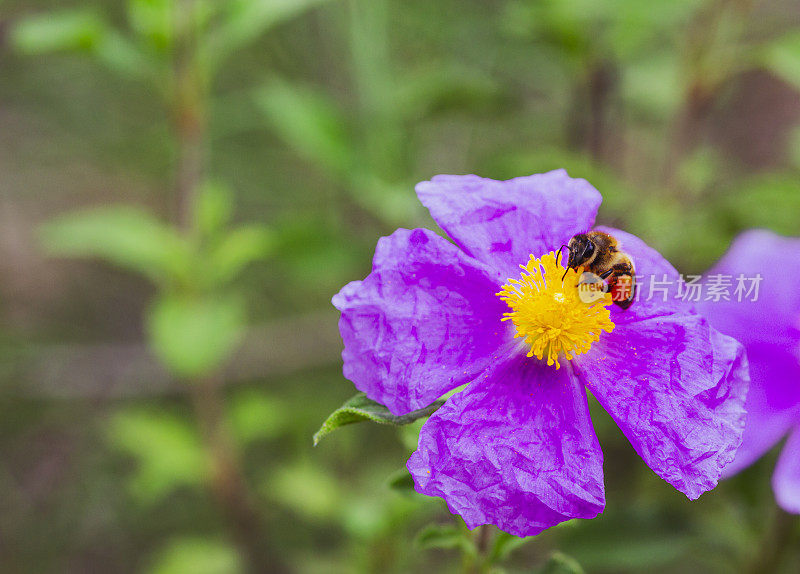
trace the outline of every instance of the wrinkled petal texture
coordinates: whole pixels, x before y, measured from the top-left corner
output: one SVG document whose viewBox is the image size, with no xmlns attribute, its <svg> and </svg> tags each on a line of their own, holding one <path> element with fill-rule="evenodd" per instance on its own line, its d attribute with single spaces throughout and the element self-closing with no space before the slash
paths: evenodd
<svg viewBox="0 0 800 574">
<path fill-rule="evenodd" d="M 772 483 L 777 503 L 788 512 L 800 514 L 800 426 L 796 426 L 783 448 L 774 473 Z"/>
<path fill-rule="evenodd" d="M 572 518 L 592 518 L 602 511 L 604 504 L 602 454 L 590 420 L 584 389 L 566 368 L 557 371 L 521 355 L 508 360 L 448 399 L 447 403 L 433 414 L 421 429 L 418 449 L 407 462 L 418 491 L 426 495 L 443 497 L 452 513 L 460 514 L 470 528 L 489 523 L 518 536 L 534 535 L 549 527 Z"/>
<path fill-rule="evenodd" d="M 749 380 L 747 364 L 741 345 L 733 339 L 714 331 L 691 305 L 675 298 L 673 290 L 668 292 L 666 299 L 649 297 L 650 282 L 677 277 L 677 273 L 660 255 L 634 236 L 617 230 L 608 230 L 622 241 L 625 251 L 635 260 L 637 277 L 641 277 L 640 287 L 646 290 L 628 311 L 616 311 L 611 314 L 616 326 L 613 332 L 594 344 L 588 353 L 575 359 L 577 373 L 617 423 L 637 452 L 654 472 L 692 499 L 715 486 L 723 469 L 732 459 L 741 441 L 745 418 L 744 404 Z"/>
<path fill-rule="evenodd" d="M 600 193 L 583 179 L 571 179 L 563 169 L 551 172 L 501 181 L 483 178 L 473 175 L 440 175 L 415 186 L 419 199 L 430 211 L 433 218 L 465 252 L 488 265 L 498 268 L 506 278 L 519 276 L 518 266 L 526 262 L 531 254 L 538 256 L 558 248 L 576 234 L 590 229 L 601 201 Z"/>
<path fill-rule="evenodd" d="M 514 336 L 509 322 L 500 322 L 507 307 L 495 294 L 501 283 L 495 272 L 464 254 L 454 245 L 429 230 L 400 230 L 379 241 L 373 262 L 373 270 L 366 279 L 348 284 L 333 299 L 333 303 L 342 313 L 339 326 L 345 346 L 343 353 L 344 375 L 370 398 L 385 405 L 397 415 L 425 407 L 445 393 L 472 379 L 488 367 L 496 350 Z"/>
<path fill-rule="evenodd" d="M 712 275 L 722 274 L 733 277 L 733 286 L 730 301 L 703 301 L 697 305 L 712 326 L 736 338 L 745 345 L 750 365 L 751 389 L 746 403 L 747 421 L 742 445 L 733 463 L 725 469 L 725 475 L 730 476 L 752 464 L 785 436 L 794 425 L 800 425 L 800 291 L 797 287 L 795 278 L 800 277 L 800 239 L 785 238 L 764 230 L 751 230 L 738 236 L 721 260 L 705 276 L 707 282 Z M 740 274 L 747 279 L 762 275 L 757 300 L 745 293 L 740 302 L 733 292 Z"/>
</svg>

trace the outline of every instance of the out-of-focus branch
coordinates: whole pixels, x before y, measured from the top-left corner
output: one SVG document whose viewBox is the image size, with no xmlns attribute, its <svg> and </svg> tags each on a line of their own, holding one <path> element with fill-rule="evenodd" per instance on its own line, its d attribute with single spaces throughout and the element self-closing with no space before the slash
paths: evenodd
<svg viewBox="0 0 800 574">
<path fill-rule="evenodd" d="M 257 503 L 244 475 L 238 447 L 229 427 L 224 411 L 224 399 L 218 377 L 211 376 L 194 382 L 191 396 L 195 411 L 212 464 L 211 490 L 240 548 L 247 558 L 249 572 L 256 574 L 264 572 L 282 572 L 286 569 L 272 550 L 266 535 L 265 526 L 257 509 Z"/>
<path fill-rule="evenodd" d="M 282 572 L 286 570 L 280 555 L 273 548 L 266 525 L 259 512 L 254 493 L 248 483 L 238 445 L 230 432 L 225 415 L 225 396 L 222 387 L 223 375 L 216 369 L 212 372 L 186 381 L 197 421 L 202 431 L 204 444 L 211 460 L 212 474 L 209 489 L 225 519 L 230 532 L 247 564 L 247 573 Z M 189 239 L 198 233 L 195 215 L 199 187 L 204 184 L 208 119 L 207 114 L 209 97 L 205 65 L 201 60 L 199 47 L 202 40 L 202 4 L 197 0 L 180 0 L 174 4 L 174 45 L 172 109 L 177 150 L 176 181 L 176 217 L 178 225 Z"/>
<path fill-rule="evenodd" d="M 759 551 L 746 571 L 756 574 L 778 571 L 787 550 L 792 547 L 791 543 L 798 523 L 797 517 L 776 506 L 773 510 L 773 516 L 772 521 L 765 533 Z"/>
<path fill-rule="evenodd" d="M 586 150 L 595 162 L 600 163 L 606 159 L 609 135 L 611 106 L 618 84 L 617 71 L 613 62 L 606 60 L 595 60 L 586 64 L 584 76 L 573 89 L 573 100 L 567 127 L 567 139 L 572 147 Z"/>
<path fill-rule="evenodd" d="M 194 19 L 198 9 L 194 0 L 184 0 L 175 3 L 174 17 L 176 25 L 171 101 L 171 112 L 174 132 L 177 142 L 176 187 L 175 191 L 176 203 L 176 217 L 179 224 L 183 229 L 188 231 L 192 224 L 192 218 L 197 189 L 204 179 L 205 165 L 205 149 L 208 125 L 207 110 L 207 101 L 208 97 L 205 73 L 198 58 L 199 31 Z"/>
<path fill-rule="evenodd" d="M 739 62 L 741 58 L 723 58 L 719 56 L 720 44 L 726 45 L 727 49 L 734 51 L 738 49 L 737 45 L 744 36 L 753 6 L 751 0 L 715 0 L 699 11 L 688 29 L 684 50 L 686 73 L 688 77 L 686 90 L 682 106 L 674 120 L 665 159 L 664 182 L 670 186 L 675 184 L 676 174 L 682 161 L 691 155 L 706 134 L 710 114 L 724 85 L 740 71 Z M 737 34 L 720 40 L 722 22 L 727 14 L 734 14 L 740 28 Z"/>
</svg>

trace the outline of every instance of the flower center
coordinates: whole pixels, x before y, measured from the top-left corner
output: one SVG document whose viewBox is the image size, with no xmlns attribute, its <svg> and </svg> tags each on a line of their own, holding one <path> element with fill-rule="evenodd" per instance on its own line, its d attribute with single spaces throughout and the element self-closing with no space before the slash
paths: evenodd
<svg viewBox="0 0 800 574">
<path fill-rule="evenodd" d="M 531 349 L 526 356 L 547 359 L 547 364 L 560 368 L 559 356 L 563 355 L 569 360 L 588 351 L 594 341 L 599 340 L 601 331 L 611 332 L 615 325 L 610 319 L 610 311 L 606 307 L 612 303 L 612 295 L 608 293 L 588 297 L 579 291 L 579 283 L 583 269 L 565 269 L 556 258 L 554 253 L 550 252 L 539 259 L 531 255 L 527 265 L 520 265 L 522 272 L 520 279 L 509 279 L 497 295 L 507 303 L 511 311 L 504 314 L 503 321 L 511 320 L 516 328 L 516 338 L 522 338 Z"/>
</svg>

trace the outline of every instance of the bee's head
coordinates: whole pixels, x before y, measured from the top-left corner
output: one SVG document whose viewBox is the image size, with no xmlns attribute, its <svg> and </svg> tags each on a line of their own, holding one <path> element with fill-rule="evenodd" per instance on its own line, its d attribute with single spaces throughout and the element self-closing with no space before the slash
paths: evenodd
<svg viewBox="0 0 800 574">
<path fill-rule="evenodd" d="M 595 244 L 587 234 L 578 234 L 571 238 L 568 245 L 569 251 L 569 257 L 567 267 L 575 268 L 585 263 L 591 259 L 595 251 Z"/>
</svg>

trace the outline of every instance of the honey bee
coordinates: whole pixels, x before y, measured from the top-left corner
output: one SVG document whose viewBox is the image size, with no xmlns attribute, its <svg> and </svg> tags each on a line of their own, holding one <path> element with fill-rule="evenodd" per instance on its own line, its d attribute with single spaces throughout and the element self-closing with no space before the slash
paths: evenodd
<svg viewBox="0 0 800 574">
<path fill-rule="evenodd" d="M 636 285 L 634 264 L 630 256 L 620 250 L 620 245 L 617 239 L 606 233 L 599 231 L 589 231 L 591 232 L 578 234 L 571 238 L 568 245 L 569 253 L 567 267 L 577 270 L 582 265 L 585 272 L 590 272 L 596 275 L 606 282 L 613 301 L 623 309 L 627 309 L 633 303 Z"/>
</svg>

